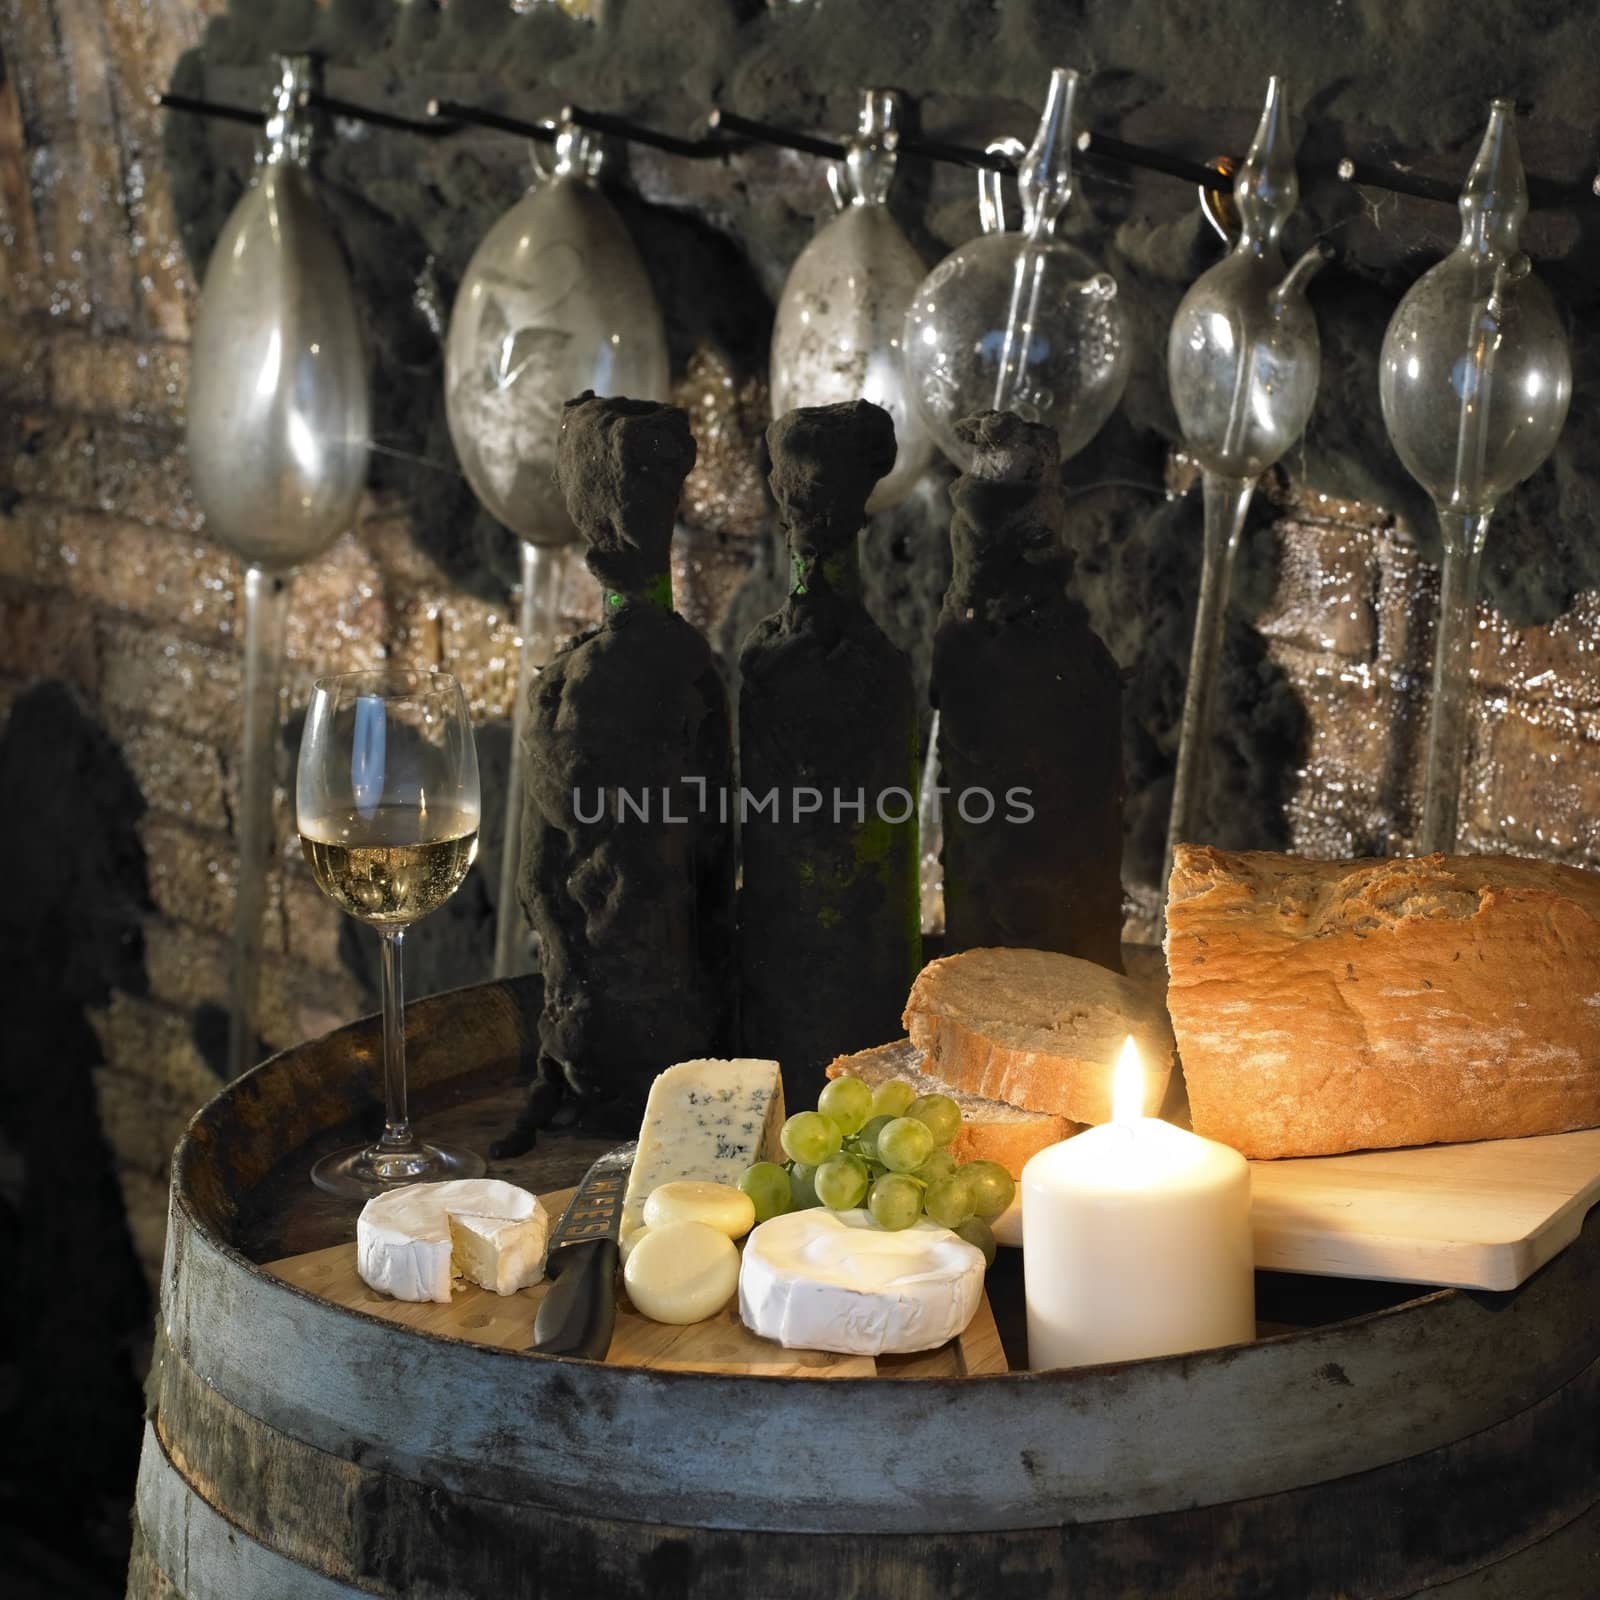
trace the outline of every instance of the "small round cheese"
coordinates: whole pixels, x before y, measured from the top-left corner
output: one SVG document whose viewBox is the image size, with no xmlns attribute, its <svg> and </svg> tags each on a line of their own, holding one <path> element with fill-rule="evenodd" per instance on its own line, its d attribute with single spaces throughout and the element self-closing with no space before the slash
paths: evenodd
<svg viewBox="0 0 1600 1600">
<path fill-rule="evenodd" d="M 749 1329 L 786 1347 L 872 1356 L 933 1349 L 962 1333 L 976 1312 L 983 1292 L 985 1268 L 983 1253 L 952 1232 L 925 1218 L 900 1231 L 882 1230 L 865 1210 L 837 1212 L 820 1208 L 784 1214 L 760 1224 L 745 1243 L 739 1286 L 741 1316 Z"/>
<path fill-rule="evenodd" d="M 687 1324 L 704 1320 L 719 1311 L 735 1293 L 739 1282 L 739 1252 L 726 1234 L 700 1221 L 682 1221 L 649 1228 L 634 1242 L 623 1272 L 628 1296 L 636 1310 L 655 1321 L 672 1324 Z"/>
<path fill-rule="evenodd" d="M 1006 1210 L 990 1220 L 990 1226 L 998 1245 L 1021 1249 L 1023 1243 L 1022 1232 L 1022 1188 L 1018 1182 L 1013 1200 Z"/>
<path fill-rule="evenodd" d="M 684 1180 L 661 1184 L 651 1192 L 644 1205 L 643 1219 L 646 1226 L 656 1226 L 670 1222 L 695 1221 L 711 1226 L 732 1239 L 742 1238 L 755 1224 L 755 1205 L 748 1195 L 732 1185 L 708 1181 Z"/>
<path fill-rule="evenodd" d="M 635 1245 L 644 1237 L 648 1230 L 646 1227 L 641 1226 L 622 1231 L 619 1241 L 619 1249 L 621 1262 L 625 1266 Z"/>
</svg>

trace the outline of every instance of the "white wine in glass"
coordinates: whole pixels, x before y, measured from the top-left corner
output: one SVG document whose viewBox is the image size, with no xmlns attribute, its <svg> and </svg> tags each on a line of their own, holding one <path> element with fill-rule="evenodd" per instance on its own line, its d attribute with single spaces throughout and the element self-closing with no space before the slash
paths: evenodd
<svg viewBox="0 0 1600 1600">
<path fill-rule="evenodd" d="M 311 1172 L 316 1184 L 336 1194 L 361 1198 L 399 1184 L 480 1175 L 486 1164 L 475 1152 L 419 1141 L 408 1119 L 404 1048 L 402 940 L 406 928 L 438 908 L 461 885 L 477 854 L 480 796 L 474 739 L 460 685 L 448 674 L 394 669 L 331 676 L 316 683 L 302 739 L 297 778 L 297 822 L 302 848 L 319 887 L 345 912 L 375 927 L 382 940 L 383 1013 L 386 1117 L 383 1134 L 375 1144 L 341 1150 L 318 1161 Z"/>
</svg>

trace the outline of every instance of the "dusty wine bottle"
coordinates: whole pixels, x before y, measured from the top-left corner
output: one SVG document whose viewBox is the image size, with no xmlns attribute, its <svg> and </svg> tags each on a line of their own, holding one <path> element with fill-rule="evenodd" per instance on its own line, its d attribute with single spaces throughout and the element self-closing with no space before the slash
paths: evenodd
<svg viewBox="0 0 1600 1600">
<path fill-rule="evenodd" d="M 947 951 L 984 946 L 1036 947 L 1071 954 L 1120 971 L 1122 814 L 1121 671 L 1068 590 L 1075 558 L 1065 539 L 1056 432 L 1008 413 L 990 412 L 967 419 L 957 429 L 976 453 L 970 470 L 952 485 L 952 573 L 934 638 L 932 697 L 940 713 L 939 753 Z"/>
<path fill-rule="evenodd" d="M 518 1127 L 498 1149 L 508 1154 L 525 1147 L 565 1101 L 575 1121 L 597 1129 L 634 1132 L 654 1076 L 675 1061 L 726 1054 L 732 1042 L 733 839 L 731 722 L 725 687 L 707 641 L 672 609 L 669 550 L 680 491 L 697 453 L 684 411 L 657 403 L 583 396 L 564 407 L 557 474 L 570 514 L 587 545 L 587 564 L 604 588 L 604 620 L 559 653 L 531 684 L 520 898 L 541 943 L 544 996 L 536 1077 Z"/>
<path fill-rule="evenodd" d="M 813 1106 L 833 1057 L 897 1037 L 908 988 L 921 962 L 917 846 L 917 711 L 909 666 L 862 605 L 858 545 L 868 495 L 896 461 L 895 432 L 887 411 L 860 401 L 791 411 L 768 428 L 772 487 L 788 537 L 795 579 L 787 602 L 750 632 L 740 655 L 741 890 L 738 904 L 742 1050 L 781 1061 L 788 1105 Z"/>
</svg>

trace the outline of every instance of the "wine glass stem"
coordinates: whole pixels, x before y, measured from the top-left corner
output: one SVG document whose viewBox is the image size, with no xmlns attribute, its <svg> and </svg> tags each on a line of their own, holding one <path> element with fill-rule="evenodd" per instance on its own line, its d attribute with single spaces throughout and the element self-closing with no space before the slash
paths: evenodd
<svg viewBox="0 0 1600 1600">
<path fill-rule="evenodd" d="M 382 991 L 386 1116 L 379 1148 L 386 1153 L 414 1149 L 417 1144 L 408 1119 L 404 1028 L 403 929 L 382 930 Z"/>
<path fill-rule="evenodd" d="M 1451 853 L 1456 846 L 1469 705 L 1470 661 L 1481 559 L 1489 524 L 1489 513 L 1473 514 L 1441 509 L 1440 518 L 1444 552 L 1434 666 L 1431 714 L 1424 793 L 1423 825 L 1419 842 L 1422 853 Z"/>
<path fill-rule="evenodd" d="M 1204 557 L 1181 727 L 1178 758 L 1161 883 L 1163 891 L 1170 877 L 1177 843 L 1193 840 L 1214 712 L 1224 626 L 1235 558 L 1255 484 L 1253 479 L 1235 479 L 1208 472 L 1203 475 L 1204 513 Z"/>
<path fill-rule="evenodd" d="M 239 862 L 234 922 L 234 947 L 230 989 L 228 1077 L 238 1077 L 258 1060 L 256 1019 L 262 954 L 268 866 L 274 853 L 273 814 L 279 728 L 278 714 L 290 577 L 249 565 L 245 573 L 245 663 L 243 735 L 237 830 Z"/>
</svg>

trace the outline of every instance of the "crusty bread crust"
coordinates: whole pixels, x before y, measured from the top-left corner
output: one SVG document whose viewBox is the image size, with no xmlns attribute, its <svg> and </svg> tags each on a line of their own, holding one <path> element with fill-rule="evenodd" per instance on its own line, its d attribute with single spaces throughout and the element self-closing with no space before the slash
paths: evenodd
<svg viewBox="0 0 1600 1600">
<path fill-rule="evenodd" d="M 1087 961 L 1049 951 L 981 947 L 930 963 L 915 980 L 903 1018 L 912 1042 L 926 1055 L 927 1069 L 964 1092 L 1089 1124 L 1109 1120 L 1114 1066 L 1127 1035 L 1135 1037 L 1146 1072 L 1145 1112 L 1153 1115 L 1162 1103 L 1173 1063 L 1173 1038 L 1165 1013 L 1137 983 Z"/>
<path fill-rule="evenodd" d="M 1197 1131 L 1259 1159 L 1551 1133 L 1600 1124 L 1600 875 L 1554 863 L 1506 857 L 1455 857 L 1329 862 L 1180 845 L 1168 889 L 1169 1000 Z"/>
<path fill-rule="evenodd" d="M 962 1127 L 949 1149 L 958 1163 L 982 1159 L 996 1161 L 1019 1179 L 1023 1164 L 1040 1150 L 1081 1131 L 1079 1125 L 1058 1115 L 1035 1112 L 960 1092 L 927 1071 L 922 1053 L 908 1039 L 835 1059 L 825 1071 L 830 1080 L 846 1074 L 859 1077 L 875 1088 L 881 1083 L 898 1078 L 911 1082 L 920 1094 L 944 1093 L 955 1099 L 962 1112 Z"/>
</svg>

